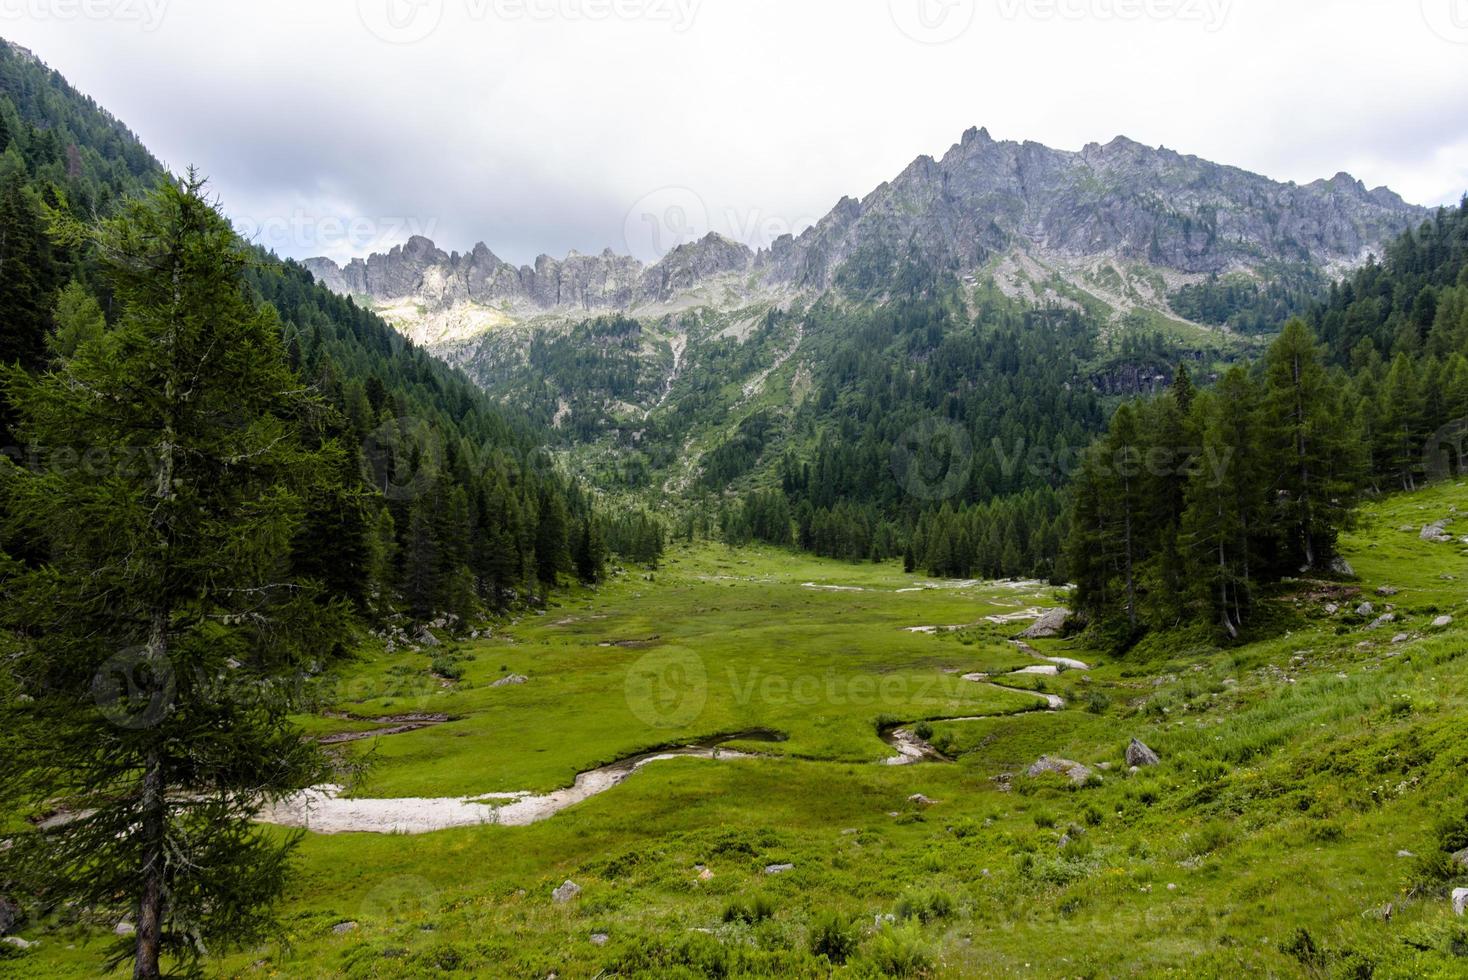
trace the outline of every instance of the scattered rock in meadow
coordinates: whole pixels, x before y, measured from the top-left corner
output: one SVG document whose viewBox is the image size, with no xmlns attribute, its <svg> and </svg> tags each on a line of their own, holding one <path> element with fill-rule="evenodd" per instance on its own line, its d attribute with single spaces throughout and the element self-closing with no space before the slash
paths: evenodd
<svg viewBox="0 0 1468 980">
<path fill-rule="evenodd" d="M 1422 529 L 1420 536 L 1421 540 L 1433 543 L 1453 543 L 1454 537 L 1446 531 L 1448 521 L 1444 520 L 1428 525 Z"/>
<path fill-rule="evenodd" d="M 436 648 L 442 646 L 441 641 L 426 627 L 419 630 L 413 641 L 420 646 L 431 648 Z"/>
<path fill-rule="evenodd" d="M 554 901 L 559 904 L 564 904 L 570 901 L 580 894 L 581 890 L 580 886 L 569 880 L 567 880 L 553 891 L 552 896 Z"/>
<path fill-rule="evenodd" d="M 1365 602 L 1356 608 L 1356 614 L 1360 616 L 1372 616 L 1375 612 L 1375 606 L 1370 602 Z"/>
<path fill-rule="evenodd" d="M 346 921 L 337 924 L 332 927 L 333 934 L 340 935 L 346 934 L 354 931 L 358 929 L 358 923 L 354 921 Z"/>
<path fill-rule="evenodd" d="M 130 921 L 122 920 L 117 923 L 113 929 L 114 935 L 121 936 L 129 936 L 135 933 L 135 926 Z"/>
<path fill-rule="evenodd" d="M 794 870 L 794 864 L 773 864 L 768 866 L 764 870 L 764 874 L 769 875 L 779 875 Z"/>
<path fill-rule="evenodd" d="M 1403 859 L 1415 858 L 1415 853 L 1406 849 L 1397 851 L 1397 857 Z"/>
<path fill-rule="evenodd" d="M 1389 585 L 1382 585 L 1376 591 L 1377 595 L 1384 597 L 1393 597 L 1400 594 L 1400 590 Z"/>
<path fill-rule="evenodd" d="M 1330 571 L 1337 576 L 1345 578 L 1355 578 L 1356 574 L 1354 569 L 1346 559 L 1342 556 L 1337 555 L 1332 561 Z"/>
<path fill-rule="evenodd" d="M 1394 636 L 1392 641 L 1393 645 L 1400 645 L 1408 642 L 1411 638 L 1409 634 L 1399 634 Z"/>
<path fill-rule="evenodd" d="M 1053 609 L 1046 612 L 1033 624 L 1019 635 L 1021 639 L 1045 639 L 1058 637 L 1062 635 L 1071 615 L 1068 609 Z"/>
<path fill-rule="evenodd" d="M 1095 775 L 1091 769 L 1079 763 L 1074 761 L 1045 756 L 1040 759 L 1027 770 L 1027 776 L 1035 777 L 1050 773 L 1055 773 L 1063 775 L 1070 779 L 1075 785 L 1084 785 Z"/>
<path fill-rule="evenodd" d="M 609 941 L 609 935 L 602 933 L 598 933 L 591 935 L 589 940 L 593 946 L 605 946 Z"/>
<path fill-rule="evenodd" d="M 1447 628 L 1452 625 L 1454 621 L 1452 616 L 1448 615 L 1443 615 L 1434 620 L 1432 624 L 1432 628 L 1439 629 Z"/>
<path fill-rule="evenodd" d="M 1062 850 L 1071 843 L 1071 838 L 1069 834 L 1064 834 L 1059 840 L 1056 848 Z"/>
<path fill-rule="evenodd" d="M 908 802 L 921 806 L 931 806 L 936 805 L 936 801 L 933 800 L 920 793 L 912 795 L 908 798 Z"/>
<path fill-rule="evenodd" d="M 1462 916 L 1468 915 L 1468 888 L 1460 888 L 1454 890 L 1452 894 L 1452 905 L 1455 915 Z"/>
<path fill-rule="evenodd" d="M 20 937 L 14 936 L 7 936 L 0 940 L 0 941 L 23 951 L 31 948 L 34 944 Z"/>
<path fill-rule="evenodd" d="M 1386 625 L 1392 624 L 1396 621 L 1396 617 L 1394 613 L 1385 613 L 1370 624 L 1369 629 L 1378 629 Z"/>
<path fill-rule="evenodd" d="M 1325 614 L 1329 616 L 1334 616 L 1338 614 L 1340 610 L 1340 606 L 1334 603 L 1330 603 L 1325 606 L 1324 609 Z"/>
<path fill-rule="evenodd" d="M 514 674 L 516 675 L 510 675 L 492 683 L 491 687 L 498 688 L 523 685 L 529 682 L 529 678 L 523 675 Z"/>
<path fill-rule="evenodd" d="M 714 872 L 706 867 L 699 870 L 698 876 L 699 880 L 705 882 L 713 880 L 715 876 Z"/>
<path fill-rule="evenodd" d="M 1157 753 L 1137 739 L 1133 738 L 1126 750 L 1125 756 L 1128 766 L 1142 768 L 1159 765 L 1161 760 Z"/>
</svg>

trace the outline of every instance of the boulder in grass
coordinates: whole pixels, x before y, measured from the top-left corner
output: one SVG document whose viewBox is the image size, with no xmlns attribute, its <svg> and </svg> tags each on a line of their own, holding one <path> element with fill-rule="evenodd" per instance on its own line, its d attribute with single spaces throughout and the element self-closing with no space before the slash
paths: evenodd
<svg viewBox="0 0 1468 980">
<path fill-rule="evenodd" d="M 1445 530 L 1448 522 L 1444 520 L 1428 525 L 1422 529 L 1420 536 L 1421 540 L 1432 543 L 1453 543 L 1454 537 Z"/>
<path fill-rule="evenodd" d="M 1454 890 L 1452 894 L 1452 906 L 1455 914 L 1460 917 L 1468 915 L 1468 888 L 1460 888 Z"/>
<path fill-rule="evenodd" d="M 1356 608 L 1356 614 L 1363 617 L 1373 615 L 1375 611 L 1375 608 L 1373 604 L 1369 602 L 1365 602 Z"/>
<path fill-rule="evenodd" d="M 529 678 L 523 675 L 510 675 L 494 682 L 491 687 L 498 688 L 510 686 L 518 686 L 523 685 L 529 682 Z"/>
<path fill-rule="evenodd" d="M 764 875 L 779 875 L 794 870 L 794 865 L 786 863 L 784 864 L 775 864 L 767 866 L 764 870 Z"/>
<path fill-rule="evenodd" d="M 568 879 L 560 886 L 555 889 L 552 894 L 553 900 L 558 904 L 564 904 L 569 902 L 581 893 L 581 887 Z"/>
<path fill-rule="evenodd" d="M 433 648 L 437 648 L 441 646 L 441 642 L 427 627 L 420 629 L 414 638 L 414 642 L 422 647 Z"/>
<path fill-rule="evenodd" d="M 29 950 L 34 944 L 20 937 L 14 936 L 3 937 L 0 941 L 22 951 Z"/>
<path fill-rule="evenodd" d="M 1137 739 L 1133 738 L 1126 750 L 1125 757 L 1129 767 L 1145 768 L 1160 765 L 1160 758 L 1156 752 Z"/>
<path fill-rule="evenodd" d="M 332 927 L 332 933 L 336 935 L 343 935 L 354 931 L 358 929 L 358 923 L 354 921 L 346 921 L 337 924 Z"/>
<path fill-rule="evenodd" d="M 1019 635 L 1021 639 L 1048 639 L 1058 637 L 1062 635 L 1071 615 L 1068 609 L 1053 609 L 1046 612 L 1033 624 Z"/>
<path fill-rule="evenodd" d="M 1452 625 L 1454 621 L 1452 616 L 1448 615 L 1443 615 L 1434 620 L 1432 624 L 1433 628 L 1438 629 L 1443 629 Z"/>
<path fill-rule="evenodd" d="M 1084 785 L 1095 776 L 1092 770 L 1080 763 L 1068 760 L 1043 756 L 1027 770 L 1027 776 L 1036 777 L 1049 773 L 1054 773 L 1066 776 L 1074 784 L 1079 786 Z"/>
</svg>

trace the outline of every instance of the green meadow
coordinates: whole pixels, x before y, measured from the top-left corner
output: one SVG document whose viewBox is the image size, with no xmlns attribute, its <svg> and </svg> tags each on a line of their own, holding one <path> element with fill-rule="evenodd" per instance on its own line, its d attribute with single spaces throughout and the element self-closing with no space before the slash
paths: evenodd
<svg viewBox="0 0 1468 980">
<path fill-rule="evenodd" d="M 1040 662 L 1010 640 L 1026 624 L 990 620 L 1065 602 L 1065 593 L 1040 584 L 925 582 L 892 565 L 845 565 L 772 550 L 675 549 L 660 569 L 624 569 L 603 588 L 570 594 L 540 614 L 494 625 L 490 637 L 419 652 L 365 648 L 306 727 L 315 734 L 375 729 L 375 719 L 424 712 L 453 719 L 423 730 L 348 743 L 340 750 L 363 768 L 346 792 L 360 798 L 455 797 L 567 787 L 579 772 L 660 747 L 766 729 L 784 740 L 731 743 L 758 757 L 656 761 L 609 790 L 531 827 L 486 826 L 419 835 L 305 834 L 285 915 L 289 941 L 217 961 L 223 976 L 352 977 L 1010 977 L 1460 977 L 1468 975 L 1468 919 L 1453 917 L 1447 896 L 1468 877 L 1447 855 L 1468 845 L 1468 547 L 1421 541 L 1420 527 L 1468 508 L 1468 489 L 1449 484 L 1368 504 L 1344 544 L 1357 581 L 1289 583 L 1273 596 L 1253 642 L 1222 649 L 1201 633 L 1155 636 L 1119 659 L 1072 640 L 1036 641 L 1040 653 L 1084 661 L 1091 669 L 1004 679 L 1004 685 L 1062 696 L 1066 708 L 1049 712 L 1035 696 L 962 679 L 968 673 L 1002 674 Z M 2 975 L 92 977 L 109 930 L 53 927 L 25 934 L 40 945 L 0 961 Z M 898 723 L 919 729 L 949 760 L 894 767 L 879 730 Z M 1025 771 L 1047 754 L 1089 766 L 1085 783 Z M 1123 752 L 1135 736 L 1159 753 L 1161 765 L 1129 774 Z M 559 903 L 551 892 L 569 879 L 581 892 Z M 449 663 L 458 681 L 434 675 Z"/>
</svg>

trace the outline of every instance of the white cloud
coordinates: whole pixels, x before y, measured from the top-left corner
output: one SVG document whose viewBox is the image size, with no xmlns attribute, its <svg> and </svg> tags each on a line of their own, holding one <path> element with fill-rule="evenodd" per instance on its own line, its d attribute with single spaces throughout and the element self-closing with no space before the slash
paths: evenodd
<svg viewBox="0 0 1468 980">
<path fill-rule="evenodd" d="M 0 0 L 0 33 L 29 47 L 130 124 L 171 166 L 200 165 L 232 213 L 271 231 L 270 243 L 286 254 L 344 256 L 422 233 L 461 251 L 482 239 L 507 259 L 526 262 L 539 252 L 624 250 L 629 210 L 663 187 L 690 188 L 703 201 L 711 227 L 757 244 L 821 216 L 844 194 L 862 195 L 922 153 L 941 154 L 969 125 L 986 125 L 996 138 L 1029 139 L 1069 149 L 1120 134 L 1302 183 L 1346 168 L 1372 186 L 1387 184 L 1418 203 L 1454 203 L 1468 185 L 1467 43 L 1455 43 L 1455 0 L 820 0 L 102 0 Z"/>
</svg>

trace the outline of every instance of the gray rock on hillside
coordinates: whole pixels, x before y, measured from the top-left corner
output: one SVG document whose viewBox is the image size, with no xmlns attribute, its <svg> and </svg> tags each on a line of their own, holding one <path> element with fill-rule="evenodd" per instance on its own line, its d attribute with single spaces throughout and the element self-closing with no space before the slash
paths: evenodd
<svg viewBox="0 0 1468 980">
<path fill-rule="evenodd" d="M 1140 741 L 1133 738 L 1126 750 L 1125 757 L 1128 766 L 1142 768 L 1159 765 L 1161 760 L 1157 753 Z"/>
<path fill-rule="evenodd" d="M 510 675 L 492 683 L 490 686 L 494 688 L 500 688 L 510 686 L 519 686 L 529 683 L 529 678 L 523 675 L 514 674 L 516 675 Z"/>
<path fill-rule="evenodd" d="M 582 888 L 568 879 L 560 886 L 555 889 L 552 894 L 553 900 L 558 904 L 564 904 L 569 902 L 581 893 Z"/>
<path fill-rule="evenodd" d="M 1027 770 L 1027 776 L 1036 777 L 1049 773 L 1054 773 L 1066 776 L 1076 785 L 1084 785 L 1096 775 L 1091 769 L 1084 765 L 1071 760 L 1043 756 Z"/>
<path fill-rule="evenodd" d="M 1440 629 L 1446 628 L 1452 625 L 1454 621 L 1452 616 L 1448 615 L 1444 615 L 1435 619 L 1432 624 L 1433 628 Z"/>
<path fill-rule="evenodd" d="M 1062 635 L 1071 615 L 1070 611 L 1066 609 L 1053 609 L 1047 611 L 1033 624 L 1019 635 L 1021 639 L 1045 639 L 1058 637 Z"/>
<path fill-rule="evenodd" d="M 1452 905 L 1454 913 L 1460 917 L 1468 915 L 1468 888 L 1460 888 L 1454 890 L 1452 894 Z"/>
<path fill-rule="evenodd" d="M 1428 525 L 1423 528 L 1420 535 L 1421 540 L 1433 543 L 1453 543 L 1454 537 L 1446 531 L 1448 520 L 1442 520 Z"/>
</svg>

